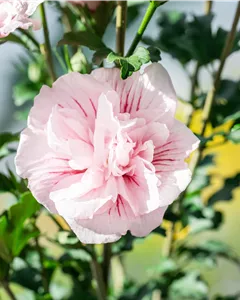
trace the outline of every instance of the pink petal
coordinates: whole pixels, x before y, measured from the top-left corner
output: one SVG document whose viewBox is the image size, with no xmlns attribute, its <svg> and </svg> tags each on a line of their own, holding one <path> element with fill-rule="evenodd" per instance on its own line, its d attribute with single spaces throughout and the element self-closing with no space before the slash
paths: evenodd
<svg viewBox="0 0 240 300">
<path fill-rule="evenodd" d="M 145 68 L 142 76 L 139 72 L 135 73 L 130 77 L 125 80 L 120 80 L 120 73 L 119 69 L 98 69 L 93 71 L 92 74 L 97 80 L 104 82 L 108 82 L 111 86 L 120 96 L 120 111 L 123 113 L 128 112 L 134 117 L 142 113 L 144 115 L 146 111 L 153 110 L 151 111 L 157 110 L 158 120 L 162 122 L 169 122 L 175 113 L 177 100 L 170 77 L 164 68 L 159 63 L 155 63 Z"/>
<path fill-rule="evenodd" d="M 98 233 L 93 230 L 87 228 L 82 226 L 76 221 L 73 219 L 69 218 L 65 218 L 65 219 L 73 231 L 82 243 L 90 244 L 94 244 L 111 243 L 116 241 L 120 239 L 122 235 L 118 234 L 112 234 Z"/>
<path fill-rule="evenodd" d="M 94 142 L 94 161 L 97 165 L 102 163 L 106 161 L 107 159 L 107 146 L 111 138 L 115 136 L 119 128 L 119 124 L 117 120 L 115 118 L 113 114 L 113 108 L 112 103 L 108 100 L 106 96 L 102 94 L 99 99 L 99 101 L 96 121 L 95 125 Z"/>
<path fill-rule="evenodd" d="M 54 205 L 49 198 L 49 193 L 52 187 L 56 183 L 69 174 L 71 174 L 71 169 L 70 169 L 66 160 L 64 157 L 58 157 L 52 152 L 47 143 L 46 136 L 41 132 L 34 132 L 29 129 L 25 129 L 21 135 L 20 142 L 15 160 L 16 170 L 17 174 L 22 177 L 29 179 L 29 187 L 33 194 L 38 200 L 40 202 L 50 209 L 54 211 Z"/>
<path fill-rule="evenodd" d="M 68 199 L 76 199 L 84 196 L 90 192 L 92 190 L 97 189 L 104 185 L 104 176 L 103 172 L 99 169 L 93 169 L 89 168 L 86 172 L 81 174 L 81 178 L 76 182 L 72 182 L 67 178 L 60 181 L 54 187 L 51 192 L 50 197 L 54 202 L 62 201 Z"/>
<path fill-rule="evenodd" d="M 69 145 L 70 151 L 72 155 L 72 159 L 69 162 L 70 167 L 75 170 L 83 170 L 87 169 L 92 165 L 93 157 L 93 146 L 90 144 L 80 140 L 69 140 Z"/>
<path fill-rule="evenodd" d="M 32 108 L 29 116 L 30 124 L 39 128 L 41 125 L 45 125 L 52 111 L 53 106 L 57 105 L 61 108 L 62 107 L 74 110 L 78 112 L 82 118 L 88 118 L 89 124 L 93 126 L 97 110 L 98 100 L 101 94 L 105 92 L 106 94 L 109 90 L 109 87 L 106 87 L 101 83 L 97 81 L 90 75 L 84 75 L 77 73 L 72 72 L 72 73 L 65 75 L 61 77 L 54 83 L 52 89 L 45 86 L 42 88 L 39 94 L 35 99 L 34 103 L 34 107 Z"/>
<path fill-rule="evenodd" d="M 158 188 L 159 184 L 159 180 L 155 173 L 148 169 L 140 159 L 135 161 L 136 167 L 134 175 L 130 176 L 125 175 L 123 178 L 118 178 L 118 192 L 128 203 L 135 216 L 145 214 L 150 212 L 161 206 L 161 202 L 159 200 L 159 192 Z"/>
<path fill-rule="evenodd" d="M 167 172 L 186 168 L 186 164 L 183 160 L 188 157 L 190 153 L 196 149 L 199 145 L 199 141 L 197 137 L 193 134 L 191 130 L 187 128 L 184 124 L 176 120 L 175 120 L 170 130 L 170 134 L 165 144 L 160 147 L 155 149 L 153 163 L 155 167 L 157 172 L 161 172 L 165 171 Z"/>
<path fill-rule="evenodd" d="M 82 196 L 74 198 L 69 192 L 69 195 L 66 195 L 66 198 L 62 198 L 60 201 L 59 197 L 55 203 L 58 213 L 64 217 L 70 218 L 91 219 L 96 216 L 93 215 L 98 214 L 101 208 L 101 213 L 105 213 L 102 208 L 105 207 L 105 210 L 115 202 L 117 197 L 117 193 L 115 180 L 112 176 L 111 180 L 109 180 L 103 185 L 99 188 L 97 188 Z"/>
<path fill-rule="evenodd" d="M 137 218 L 133 221 L 132 222 L 130 228 L 131 234 L 138 237 L 143 237 L 147 235 L 153 230 L 161 224 L 164 214 L 168 206 L 164 206 L 157 209 L 147 214 L 145 214 Z"/>
</svg>

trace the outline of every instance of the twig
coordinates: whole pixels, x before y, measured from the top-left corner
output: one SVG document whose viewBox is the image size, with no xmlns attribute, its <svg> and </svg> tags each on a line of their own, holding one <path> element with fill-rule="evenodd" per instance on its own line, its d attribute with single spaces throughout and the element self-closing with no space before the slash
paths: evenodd
<svg viewBox="0 0 240 300">
<path fill-rule="evenodd" d="M 198 77 L 200 66 L 201 65 L 197 62 L 193 75 L 191 79 L 191 87 L 189 103 L 193 104 L 192 105 L 192 110 L 190 114 L 187 119 L 186 124 L 187 127 L 189 127 L 193 116 L 194 110 L 193 105 L 195 98 L 194 100 L 196 86 L 198 81 Z"/>
<path fill-rule="evenodd" d="M 203 126 L 200 134 L 203 135 L 205 132 L 206 126 L 209 120 L 211 113 L 212 107 L 216 94 L 217 89 L 219 88 L 221 77 L 222 72 L 225 65 L 226 59 L 228 56 L 233 46 L 235 36 L 238 22 L 239 21 L 240 13 L 240 2 L 238 2 L 238 3 L 231 30 L 228 35 L 225 44 L 224 48 L 222 52 L 220 60 L 220 64 L 214 80 L 214 83 L 212 88 L 207 95 L 205 103 L 203 109 Z"/>
<path fill-rule="evenodd" d="M 205 133 L 206 127 L 210 118 L 212 108 L 216 94 L 217 90 L 219 87 L 221 76 L 226 60 L 226 59 L 230 52 L 232 48 L 236 32 L 238 22 L 240 15 L 240 2 L 238 2 L 238 3 L 231 30 L 229 33 L 225 42 L 225 45 L 221 55 L 220 64 L 214 80 L 213 86 L 209 92 L 208 93 L 204 104 L 203 111 L 202 124 L 202 128 L 200 134 L 200 135 L 204 135 Z M 201 147 L 194 153 L 194 154 L 191 161 L 190 162 L 189 166 L 194 176 L 195 170 L 201 159 L 203 150 L 205 148 Z M 186 193 L 186 189 L 183 195 L 183 197 Z"/>
<path fill-rule="evenodd" d="M 53 82 L 56 80 L 56 77 L 54 69 L 53 60 L 52 54 L 50 41 L 49 36 L 48 24 L 47 23 L 46 15 L 44 3 L 42 3 L 39 5 L 43 26 L 44 35 L 45 41 L 45 53 L 48 65 L 49 71 L 49 73 L 51 77 Z"/>
<path fill-rule="evenodd" d="M 200 135 L 204 135 L 207 123 L 209 121 L 212 108 L 218 87 L 219 87 L 221 75 L 225 64 L 226 59 L 232 48 L 234 39 L 236 33 L 237 25 L 240 15 L 240 2 L 238 2 L 238 3 L 231 30 L 228 35 L 226 40 L 225 43 L 224 49 L 223 49 L 220 61 L 220 65 L 215 77 L 212 89 L 209 92 L 206 98 L 203 109 L 203 116 L 202 120 L 203 124 Z M 190 162 L 189 167 L 192 172 L 192 176 L 194 176 L 198 165 L 201 160 L 204 147 L 199 147 L 199 149 L 195 151 Z M 182 202 L 187 192 L 187 187 L 184 192 L 180 195 L 178 202 L 181 210 L 181 208 Z M 173 225 L 173 231 L 174 229 L 175 225 L 174 227 Z"/>
<path fill-rule="evenodd" d="M 125 35 L 127 19 L 127 1 L 118 1 L 117 4 L 116 23 L 116 52 L 121 56 L 125 55 L 124 54 L 125 42 Z"/>
<path fill-rule="evenodd" d="M 210 13 L 212 9 L 213 3 L 213 1 L 206 1 L 205 4 L 205 13 L 206 15 L 210 14 Z"/>
<path fill-rule="evenodd" d="M 194 100 L 196 86 L 198 82 L 198 78 L 200 67 L 201 67 L 199 62 L 198 61 L 195 67 L 195 70 L 194 70 L 191 82 L 191 88 L 190 97 L 190 101 L 189 101 L 193 106 L 193 102 L 195 99 Z M 205 4 L 205 14 L 208 15 L 211 13 L 213 2 L 211 1 L 206 1 Z M 192 112 L 189 116 L 185 125 L 189 127 L 190 124 L 193 116 L 194 110 L 193 108 L 192 111 Z"/>
<path fill-rule="evenodd" d="M 49 214 L 50 217 L 59 228 L 61 230 L 65 231 L 69 231 L 70 228 L 66 221 L 60 216 L 59 215 L 55 215 Z"/>
</svg>

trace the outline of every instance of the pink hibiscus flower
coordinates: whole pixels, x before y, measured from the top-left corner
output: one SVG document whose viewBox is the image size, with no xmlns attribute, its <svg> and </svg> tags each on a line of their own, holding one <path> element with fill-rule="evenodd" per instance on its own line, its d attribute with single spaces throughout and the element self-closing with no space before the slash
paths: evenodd
<svg viewBox="0 0 240 300">
<path fill-rule="evenodd" d="M 82 75 L 78 73 L 71 73 L 58 79 L 51 88 L 44 86 L 36 98 L 28 120 L 28 127 L 22 133 L 16 159 L 17 174 L 28 179 L 29 187 L 36 199 L 53 213 L 57 213 L 64 217 L 80 240 L 85 243 L 103 243 L 116 241 L 129 230 L 135 236 L 144 237 L 160 224 L 167 208 L 189 184 L 191 175 L 185 160 L 193 150 L 197 148 L 199 141 L 185 125 L 174 119 L 177 101 L 171 81 L 166 71 L 160 64 L 154 63 L 147 67 L 141 75 L 139 71 L 126 80 L 121 80 L 119 69 L 100 69 L 93 71 L 91 75 Z"/>
<path fill-rule="evenodd" d="M 27 29 L 31 26 L 35 29 L 39 29 L 40 25 L 38 21 L 28 18 L 33 14 L 37 7 L 44 0 L 0 0 L 0 38 L 6 37 L 12 32 L 18 28 Z"/>
<path fill-rule="evenodd" d="M 88 6 L 89 10 L 94 11 L 96 10 L 101 3 L 101 1 L 92 1 L 76 0 L 71 0 L 72 3 L 79 4 L 83 6 L 85 5 Z"/>
</svg>

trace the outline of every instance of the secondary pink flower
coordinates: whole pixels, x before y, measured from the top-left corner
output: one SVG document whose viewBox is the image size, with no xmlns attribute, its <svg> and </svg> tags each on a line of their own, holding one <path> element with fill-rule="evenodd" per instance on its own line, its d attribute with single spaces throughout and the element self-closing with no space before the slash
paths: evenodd
<svg viewBox="0 0 240 300">
<path fill-rule="evenodd" d="M 51 88 L 44 86 L 36 98 L 28 120 L 28 128 L 22 132 L 16 159 L 17 174 L 28 179 L 29 187 L 36 199 L 51 211 L 64 217 L 81 241 L 85 243 L 103 243 L 116 241 L 129 230 L 136 236 L 145 236 L 160 224 L 166 209 L 188 185 L 191 178 L 191 174 L 184 160 L 198 145 L 199 141 L 186 126 L 174 119 L 176 104 L 176 96 L 170 79 L 165 69 L 159 64 L 155 63 L 147 67 L 143 73 L 137 72 L 126 80 L 120 80 L 119 69 L 98 69 L 90 75 L 82 75 L 78 73 L 71 73 L 58 79 Z"/>
<path fill-rule="evenodd" d="M 101 1 L 92 1 L 76 0 L 71 0 L 72 3 L 79 4 L 83 6 L 85 5 L 89 7 L 88 8 L 92 11 L 95 11 L 101 3 Z"/>
<path fill-rule="evenodd" d="M 5 37 L 18 28 L 27 29 L 31 26 L 35 29 L 39 29 L 39 22 L 35 20 L 28 18 L 33 14 L 37 7 L 44 0 L 0 0 L 0 38 Z"/>
</svg>

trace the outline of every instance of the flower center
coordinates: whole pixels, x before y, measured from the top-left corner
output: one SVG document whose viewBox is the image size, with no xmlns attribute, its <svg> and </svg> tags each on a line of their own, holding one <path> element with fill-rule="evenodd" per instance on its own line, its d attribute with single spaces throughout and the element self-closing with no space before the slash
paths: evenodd
<svg viewBox="0 0 240 300">
<path fill-rule="evenodd" d="M 114 176 L 122 176 L 127 173 L 131 171 L 135 167 L 131 164 L 131 160 L 134 155 L 134 151 L 135 143 L 131 140 L 127 134 L 128 133 L 119 133 L 109 144 L 109 151 L 105 167 L 108 168 L 108 177 L 111 173 Z"/>
</svg>

